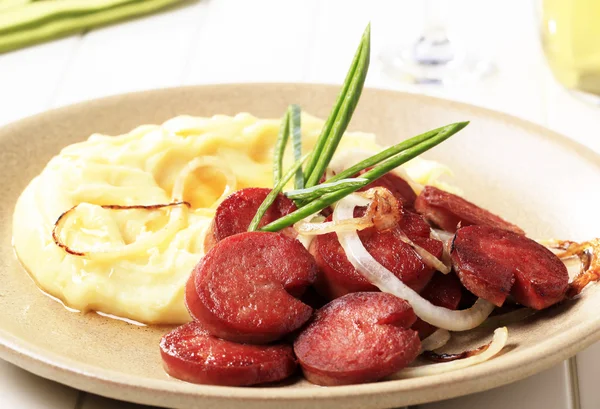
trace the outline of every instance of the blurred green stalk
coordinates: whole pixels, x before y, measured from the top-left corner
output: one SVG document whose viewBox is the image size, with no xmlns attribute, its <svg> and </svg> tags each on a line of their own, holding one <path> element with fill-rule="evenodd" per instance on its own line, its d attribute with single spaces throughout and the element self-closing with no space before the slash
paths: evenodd
<svg viewBox="0 0 600 409">
<path fill-rule="evenodd" d="M 41 42 L 81 32 L 96 27 L 105 25 L 133 17 L 151 13 L 176 3 L 184 2 L 181 0 L 91 0 L 87 1 L 77 0 L 0 0 L 0 53 L 9 51 Z"/>
</svg>

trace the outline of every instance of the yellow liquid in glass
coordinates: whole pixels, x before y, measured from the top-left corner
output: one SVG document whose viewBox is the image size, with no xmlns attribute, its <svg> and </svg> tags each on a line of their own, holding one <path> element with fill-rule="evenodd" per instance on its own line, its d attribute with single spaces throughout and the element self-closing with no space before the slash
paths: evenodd
<svg viewBox="0 0 600 409">
<path fill-rule="evenodd" d="M 569 88 L 600 95 L 600 0 L 543 0 L 542 23 L 542 40 L 545 53 L 552 71 L 557 79 L 565 86 Z"/>
</svg>

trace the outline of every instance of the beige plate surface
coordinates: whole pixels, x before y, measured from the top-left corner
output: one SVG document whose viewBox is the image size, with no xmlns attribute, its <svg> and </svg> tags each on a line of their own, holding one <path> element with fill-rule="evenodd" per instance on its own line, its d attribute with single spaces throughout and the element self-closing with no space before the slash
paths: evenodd
<svg viewBox="0 0 600 409">
<path fill-rule="evenodd" d="M 39 291 L 15 259 L 11 245 L 11 218 L 15 201 L 24 187 L 63 146 L 85 139 L 94 132 L 113 134 L 125 132 L 140 124 L 161 122 L 179 114 L 210 116 L 217 113 L 232 114 L 245 110 L 259 116 L 278 117 L 292 101 L 315 115 L 326 116 L 338 91 L 337 87 L 316 85 L 268 84 L 244 84 L 167 89 L 106 98 L 48 112 L 10 125 L 0 130 L 0 185 L 4 194 L 0 206 L 0 357 L 37 374 L 83 390 L 119 399 L 168 407 L 189 408 L 383 408 L 438 400 L 480 391 L 523 378 L 545 369 L 574 354 L 600 338 L 600 287 L 588 288 L 580 299 L 557 306 L 526 320 L 509 326 L 510 344 L 502 355 L 490 361 L 458 372 L 407 380 L 391 380 L 372 384 L 328 388 L 316 387 L 298 378 L 281 385 L 251 388 L 216 387 L 189 384 L 171 379 L 162 371 L 157 342 L 167 328 L 143 328 L 91 314 L 71 313 Z M 378 90 L 365 90 L 351 125 L 351 129 L 377 132 L 382 143 L 389 144 L 432 128 L 456 121 L 471 120 L 469 127 L 425 156 L 450 165 L 455 173 L 454 183 L 464 189 L 466 197 L 520 225 L 534 238 L 559 237 L 580 240 L 600 235 L 600 227 L 595 214 L 600 197 L 595 187 L 600 180 L 600 157 L 587 149 L 545 129 L 505 115 L 466 105 L 421 96 Z M 455 337 L 448 350 L 457 350 L 488 339 L 493 329 L 488 327 Z"/>
</svg>

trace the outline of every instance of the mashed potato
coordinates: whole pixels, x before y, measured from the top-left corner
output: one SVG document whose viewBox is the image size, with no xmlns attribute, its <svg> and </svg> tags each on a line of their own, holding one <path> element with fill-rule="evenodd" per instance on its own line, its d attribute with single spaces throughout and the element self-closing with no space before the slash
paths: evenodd
<svg viewBox="0 0 600 409">
<path fill-rule="evenodd" d="M 172 119 L 161 125 L 145 125 L 119 136 L 92 135 L 87 141 L 64 148 L 26 188 L 17 202 L 13 223 L 14 244 L 19 258 L 42 289 L 63 301 L 67 306 L 83 311 L 94 310 L 145 323 L 180 324 L 190 320 L 183 301 L 184 285 L 191 271 L 203 255 L 203 239 L 218 204 L 229 193 L 248 186 L 272 187 L 272 153 L 280 121 L 259 119 L 243 112 L 233 117 L 220 115 L 209 118 L 183 116 Z M 372 134 L 348 132 L 342 140 L 337 155 L 357 150 L 372 152 L 380 150 Z M 447 169 L 431 161 L 413 160 L 405 168 L 418 183 L 430 183 Z M 313 147 L 322 126 L 321 120 L 304 114 L 302 119 L 303 149 L 306 153 Z M 109 205 L 125 206 L 167 204 L 184 200 L 191 206 L 177 205 L 152 209 L 109 209 Z M 58 246 L 51 235 L 57 218 L 70 209 L 60 220 L 57 237 L 73 254 Z M 284 169 L 291 165 L 291 152 L 287 152 Z"/>
</svg>

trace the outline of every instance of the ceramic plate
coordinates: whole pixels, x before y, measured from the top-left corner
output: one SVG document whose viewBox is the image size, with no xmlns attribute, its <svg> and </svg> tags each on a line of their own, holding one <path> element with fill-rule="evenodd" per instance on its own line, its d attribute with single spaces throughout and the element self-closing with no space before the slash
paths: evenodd
<svg viewBox="0 0 600 409">
<path fill-rule="evenodd" d="M 266 387 L 241 388 L 194 385 L 169 378 L 162 369 L 158 345 L 160 338 L 169 328 L 137 326 L 95 315 L 72 313 L 40 292 L 15 258 L 11 244 L 11 218 L 16 199 L 26 185 L 63 146 L 86 139 L 92 133 L 118 134 L 128 131 L 140 124 L 159 123 L 179 114 L 203 115 L 230 114 L 246 111 L 258 116 L 279 117 L 290 102 L 299 103 L 305 110 L 323 117 L 327 115 L 338 91 L 337 87 L 317 85 L 269 84 L 241 84 L 168 89 L 110 97 L 44 113 L 7 126 L 0 130 L 0 184 L 3 193 L 0 207 L 0 357 L 38 375 L 93 393 L 133 402 L 178 408 L 363 408 L 386 408 L 433 401 L 480 391 L 515 381 L 543 370 L 573 355 L 600 338 L 600 286 L 588 288 L 580 298 L 551 308 L 523 321 L 509 325 L 509 344 L 502 354 L 487 362 L 460 371 L 408 380 L 390 380 L 369 384 L 325 388 L 312 385 L 298 377 L 285 383 Z M 417 95 L 366 89 L 349 128 L 377 133 L 381 144 L 389 144 L 450 122 L 471 120 L 470 126 L 424 156 L 446 163 L 455 173 L 453 183 L 462 188 L 467 198 L 523 227 L 531 237 L 582 240 L 600 235 L 596 214 L 600 196 L 595 187 L 600 179 L 600 157 L 589 150 L 545 129 L 506 115 L 467 105 Z M 488 340 L 494 328 L 489 326 L 455 336 L 447 349 L 456 351 Z"/>
</svg>

